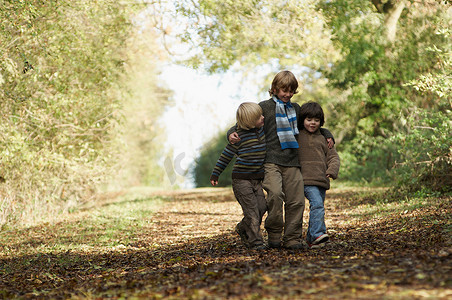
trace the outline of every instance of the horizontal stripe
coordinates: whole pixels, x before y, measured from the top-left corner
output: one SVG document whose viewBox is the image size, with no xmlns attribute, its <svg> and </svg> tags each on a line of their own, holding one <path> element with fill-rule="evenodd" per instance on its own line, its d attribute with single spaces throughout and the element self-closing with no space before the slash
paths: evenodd
<svg viewBox="0 0 452 300">
<path fill-rule="evenodd" d="M 211 179 L 217 179 L 235 155 L 237 158 L 232 171 L 232 177 L 236 179 L 238 175 L 242 179 L 250 178 L 248 179 L 262 178 L 264 171 L 263 166 L 266 154 L 266 150 L 265 135 L 262 127 L 256 131 L 255 129 L 249 130 L 238 130 L 237 132 L 240 138 L 240 142 L 234 145 L 230 144 L 227 145 L 221 154 L 212 172 Z"/>
<path fill-rule="evenodd" d="M 293 129 L 290 127 L 284 127 L 282 128 L 277 128 L 277 131 L 278 133 L 283 132 L 291 132 L 293 135 Z"/>
<path fill-rule="evenodd" d="M 297 142 L 282 142 L 281 145 L 282 149 L 292 148 L 297 149 L 299 148 L 299 146 Z"/>
</svg>

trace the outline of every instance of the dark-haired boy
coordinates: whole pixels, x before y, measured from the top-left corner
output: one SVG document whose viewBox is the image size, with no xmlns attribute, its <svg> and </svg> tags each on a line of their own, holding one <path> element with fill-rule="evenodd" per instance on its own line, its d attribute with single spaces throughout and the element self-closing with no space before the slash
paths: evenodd
<svg viewBox="0 0 452 300">
<path fill-rule="evenodd" d="M 326 145 L 324 137 L 320 132 L 320 128 L 324 123 L 324 113 L 320 105 L 315 102 L 309 102 L 302 105 L 300 109 L 299 127 L 300 131 L 298 138 L 299 145 L 304 145 L 299 148 L 299 156 L 304 184 L 304 195 L 309 200 L 310 206 L 309 222 L 307 236 L 307 241 L 310 248 L 317 248 L 323 246 L 329 237 L 326 231 L 324 203 L 326 192 L 330 187 L 330 178 L 336 179 L 338 175 L 340 166 L 340 159 L 334 147 L 330 148 Z"/>
</svg>

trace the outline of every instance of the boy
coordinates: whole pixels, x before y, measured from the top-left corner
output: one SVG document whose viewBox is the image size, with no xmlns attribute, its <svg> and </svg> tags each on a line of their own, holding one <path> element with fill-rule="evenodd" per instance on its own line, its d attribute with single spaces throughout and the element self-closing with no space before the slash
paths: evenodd
<svg viewBox="0 0 452 300">
<path fill-rule="evenodd" d="M 338 175 L 340 166 L 340 159 L 334 147 L 330 149 L 326 145 L 323 137 L 320 132 L 320 128 L 324 123 L 324 113 L 320 105 L 315 102 L 309 102 L 302 105 L 300 111 L 299 128 L 303 128 L 298 137 L 298 143 L 304 146 L 299 148 L 299 159 L 301 166 L 302 174 L 304 181 L 304 195 L 309 201 L 310 205 L 309 222 L 307 236 L 307 241 L 310 248 L 317 248 L 323 246 L 329 237 L 326 232 L 324 203 L 326 191 L 330 188 L 330 178 L 336 179 Z"/>
<path fill-rule="evenodd" d="M 237 156 L 232 172 L 232 185 L 234 194 L 242 208 L 244 218 L 236 225 L 236 230 L 246 247 L 256 250 L 262 250 L 266 249 L 263 239 L 260 227 L 262 222 L 262 218 L 266 210 L 266 205 L 265 198 L 262 187 L 262 180 L 264 177 L 264 170 L 263 165 L 266 152 L 266 147 L 265 136 L 263 128 L 264 122 L 264 118 L 261 107 L 257 103 L 245 102 L 240 105 L 236 113 L 237 123 L 237 133 L 241 140 L 239 143 L 227 145 L 218 160 L 213 170 L 210 180 L 213 186 L 217 185 L 219 176 L 227 166 L 234 156 Z"/>
<path fill-rule="evenodd" d="M 303 213 L 305 207 L 303 193 L 304 189 L 302 176 L 298 159 L 298 143 L 296 139 L 298 133 L 297 122 L 300 106 L 290 101 L 293 95 L 297 93 L 298 81 L 291 71 L 281 71 L 274 77 L 269 93 L 272 98 L 258 103 L 262 108 L 265 119 L 264 130 L 266 136 L 267 152 L 264 165 L 265 175 L 263 187 L 267 192 L 267 207 L 268 213 L 265 223 L 265 228 L 268 234 L 268 247 L 273 248 L 279 248 L 283 247 L 290 250 L 303 249 L 302 238 L 302 227 Z M 240 140 L 236 135 L 234 126 L 228 132 L 229 142 L 234 143 Z M 325 130 L 326 137 L 332 138 L 332 134 Z M 285 215 L 285 222 L 283 215 L 283 206 Z"/>
</svg>

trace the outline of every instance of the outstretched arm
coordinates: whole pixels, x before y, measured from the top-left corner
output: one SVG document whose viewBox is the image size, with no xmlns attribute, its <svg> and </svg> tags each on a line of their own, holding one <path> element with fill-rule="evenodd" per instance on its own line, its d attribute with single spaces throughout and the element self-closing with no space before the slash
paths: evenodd
<svg viewBox="0 0 452 300">
<path fill-rule="evenodd" d="M 228 144 L 223 151 L 220 156 L 216 163 L 216 164 L 212 172 L 210 179 L 211 184 L 214 186 L 218 184 L 219 177 L 235 155 L 237 154 L 237 150 L 235 145 Z"/>
</svg>

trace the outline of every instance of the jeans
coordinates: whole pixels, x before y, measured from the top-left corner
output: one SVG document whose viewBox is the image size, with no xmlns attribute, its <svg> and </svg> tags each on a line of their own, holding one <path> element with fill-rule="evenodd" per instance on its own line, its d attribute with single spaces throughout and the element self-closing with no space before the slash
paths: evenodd
<svg viewBox="0 0 452 300">
<path fill-rule="evenodd" d="M 316 238 L 326 233 L 325 216 L 324 202 L 326 193 L 326 189 L 318 186 L 308 186 L 304 185 L 304 191 L 305 197 L 309 200 L 310 208 L 309 218 L 309 222 L 307 234 L 307 241 L 310 245 Z"/>
</svg>

